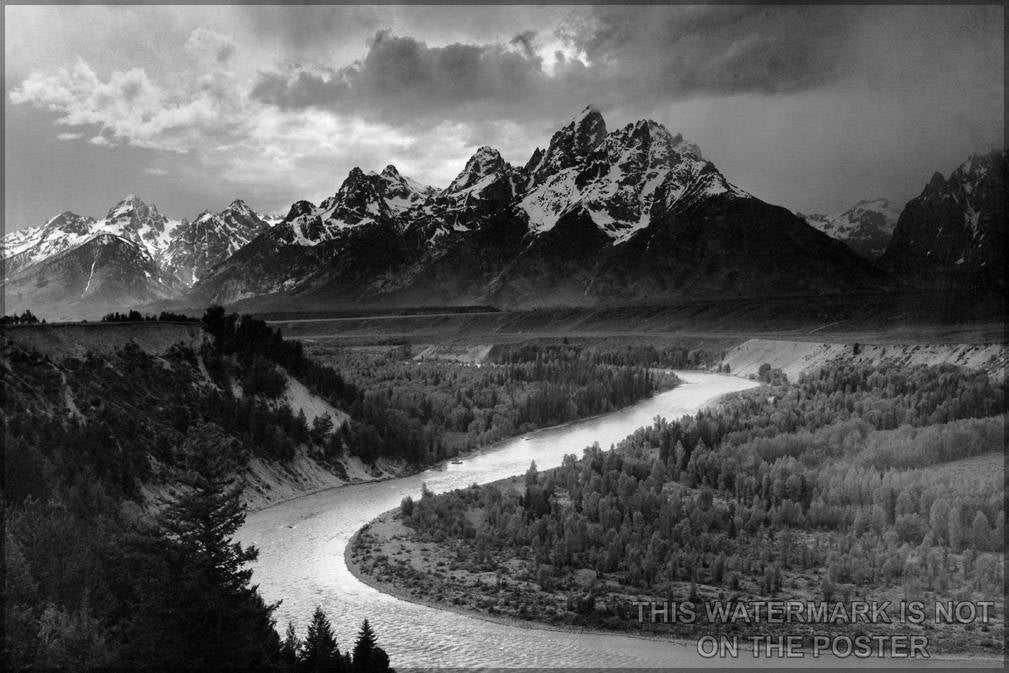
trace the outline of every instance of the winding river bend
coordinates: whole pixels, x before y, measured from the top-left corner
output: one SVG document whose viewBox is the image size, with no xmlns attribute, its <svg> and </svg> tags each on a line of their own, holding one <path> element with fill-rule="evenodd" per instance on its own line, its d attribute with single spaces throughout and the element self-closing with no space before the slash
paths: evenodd
<svg viewBox="0 0 1009 673">
<path fill-rule="evenodd" d="M 406 494 L 418 498 L 423 484 L 436 493 L 523 473 L 534 458 L 540 470 L 559 466 L 565 454 L 579 454 L 595 441 L 606 449 L 660 415 L 672 419 L 694 412 L 720 395 L 752 387 L 755 383 L 734 377 L 695 372 L 676 372 L 685 384 L 630 407 L 607 415 L 541 431 L 499 443 L 454 465 L 395 480 L 346 486 L 299 498 L 250 514 L 238 537 L 243 544 L 255 544 L 260 551 L 253 578 L 267 602 L 284 600 L 276 614 L 281 631 L 291 619 L 301 632 L 317 604 L 330 616 L 342 649 L 351 644 L 361 620 L 368 617 L 397 668 L 424 667 L 665 667 L 725 665 L 725 660 L 700 658 L 694 646 L 628 636 L 552 630 L 499 623 L 406 602 L 377 591 L 356 579 L 345 566 L 344 551 L 352 535 L 376 516 L 397 506 Z M 763 664 L 811 664 L 811 660 L 778 660 Z M 834 660 L 833 665 L 864 664 L 864 660 Z"/>
</svg>

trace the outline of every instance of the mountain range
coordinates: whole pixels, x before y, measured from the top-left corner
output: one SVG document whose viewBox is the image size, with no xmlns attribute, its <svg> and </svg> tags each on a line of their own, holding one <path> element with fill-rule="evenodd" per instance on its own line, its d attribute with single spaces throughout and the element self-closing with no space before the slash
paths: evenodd
<svg viewBox="0 0 1009 673">
<path fill-rule="evenodd" d="M 882 256 L 891 238 L 902 210 L 896 203 L 884 198 L 860 201 L 846 211 L 832 215 L 814 214 L 804 215 L 798 212 L 811 226 L 844 243 L 861 256 L 871 260 L 876 260 Z"/>
<path fill-rule="evenodd" d="M 504 306 L 571 305 L 703 295 L 837 291 L 867 288 L 877 281 L 877 271 L 845 246 L 814 229 L 786 209 L 767 204 L 730 183 L 695 145 L 647 119 L 609 132 L 598 110 L 587 108 L 554 134 L 546 149 L 537 149 L 524 167 L 509 164 L 492 148 L 480 146 L 449 186 L 439 191 L 406 180 L 391 166 L 378 175 L 353 169 L 335 195 L 318 204 L 296 202 L 284 220 L 195 284 L 190 295 L 199 302 L 231 302 L 250 297 L 282 294 L 304 300 L 352 304 L 491 303 Z"/>
<path fill-rule="evenodd" d="M 115 309 L 178 297 L 189 289 L 199 276 L 244 246 L 270 226 L 267 220 L 250 209 L 243 201 L 236 200 L 218 214 L 202 213 L 193 221 L 170 219 L 131 193 L 110 209 L 104 218 L 98 219 L 65 211 L 40 226 L 18 230 L 3 238 L 5 311 L 28 308 L 61 316 L 84 317 L 93 316 L 107 309 Z"/>
<path fill-rule="evenodd" d="M 611 131 L 598 111 L 589 106 L 553 134 L 545 148 L 537 148 L 523 166 L 508 164 L 493 147 L 479 147 L 448 187 L 438 189 L 407 178 L 390 164 L 379 173 L 353 168 L 335 193 L 318 204 L 297 200 L 283 217 L 267 218 L 237 200 L 218 213 L 203 212 L 192 221 L 170 219 L 131 194 L 99 220 L 65 211 L 42 226 L 11 233 L 3 238 L 7 310 L 26 307 L 64 317 L 90 316 L 107 309 L 172 301 L 190 306 L 242 301 L 319 307 L 490 304 L 506 307 L 603 304 L 692 298 L 851 293 L 893 287 L 923 265 L 997 268 L 1005 253 L 992 245 L 1004 240 L 1004 152 L 970 159 L 946 180 L 939 176 L 897 217 L 898 209 L 887 200 L 865 201 L 836 216 L 801 215 L 763 201 L 732 184 L 692 143 L 652 120 L 642 120 Z"/>
<path fill-rule="evenodd" d="M 906 283 L 917 287 L 970 288 L 982 291 L 1005 290 L 1007 229 L 1006 202 L 1007 154 L 1004 149 L 985 154 L 973 155 L 946 178 L 936 172 L 920 194 L 908 202 L 900 216 L 890 242 L 880 262 Z"/>
</svg>

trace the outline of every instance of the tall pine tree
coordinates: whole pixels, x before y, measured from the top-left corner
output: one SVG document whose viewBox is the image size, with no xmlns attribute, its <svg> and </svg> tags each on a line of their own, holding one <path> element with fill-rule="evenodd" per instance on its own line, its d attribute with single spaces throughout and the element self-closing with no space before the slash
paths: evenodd
<svg viewBox="0 0 1009 673">
<path fill-rule="evenodd" d="M 301 669 L 307 673 L 325 673 L 343 671 L 342 661 L 329 619 L 322 610 L 321 607 L 317 607 L 309 624 L 300 659 Z"/>
<path fill-rule="evenodd" d="M 353 651 L 353 665 L 355 673 L 394 673 L 389 664 L 389 657 L 383 649 L 377 646 L 376 636 L 367 619 L 365 619 L 360 630 Z"/>
<path fill-rule="evenodd" d="M 241 487 L 233 478 L 235 466 L 223 458 L 241 454 L 228 444 L 236 441 L 214 425 L 193 426 L 182 449 L 187 456 L 188 468 L 182 487 L 182 495 L 164 509 L 159 518 L 161 533 L 140 539 L 136 550 L 151 571 L 148 585 L 141 588 L 143 606 L 131 628 L 130 662 L 138 666 L 255 670 L 275 666 L 279 657 L 279 640 L 272 615 L 275 605 L 267 605 L 251 582 L 252 569 L 245 567 L 258 556 L 255 547 L 243 547 L 232 539 L 245 519 L 245 509 L 240 499 Z"/>
</svg>

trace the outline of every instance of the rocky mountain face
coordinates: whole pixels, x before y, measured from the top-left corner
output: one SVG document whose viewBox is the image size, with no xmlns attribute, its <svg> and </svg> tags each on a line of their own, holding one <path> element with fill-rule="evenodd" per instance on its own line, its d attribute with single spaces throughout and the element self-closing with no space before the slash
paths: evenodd
<svg viewBox="0 0 1009 673">
<path fill-rule="evenodd" d="M 813 227 L 844 243 L 857 253 L 866 259 L 875 260 L 882 256 L 892 236 L 902 209 L 895 203 L 886 199 L 881 198 L 868 201 L 860 201 L 851 208 L 841 213 L 830 215 L 796 213 Z"/>
<path fill-rule="evenodd" d="M 319 205 L 297 201 L 281 223 L 224 262 L 194 286 L 191 297 L 198 302 L 227 302 L 263 295 L 284 295 L 326 304 L 448 304 L 492 302 L 506 307 L 658 300 L 691 295 L 742 296 L 769 293 L 839 292 L 879 286 L 880 274 L 873 266 L 787 210 L 763 202 L 730 183 L 695 145 L 648 119 L 608 132 L 600 112 L 590 107 L 569 121 L 520 168 L 507 163 L 494 148 L 480 147 L 448 187 L 439 191 L 402 179 L 392 166 L 379 174 L 353 169 L 336 194 Z"/>
<path fill-rule="evenodd" d="M 28 308 L 42 315 L 57 319 L 94 316 L 106 312 L 175 296 L 177 290 L 163 274 L 148 250 L 134 241 L 106 232 L 98 232 L 80 244 L 8 273 L 4 283 L 5 312 L 15 313 Z"/>
<path fill-rule="evenodd" d="M 522 165 L 511 165 L 493 147 L 479 147 L 447 187 L 440 189 L 417 183 L 390 165 L 378 173 L 352 169 L 335 193 L 318 204 L 298 200 L 279 218 L 263 217 L 238 200 L 219 213 L 202 213 L 192 221 L 169 219 L 131 194 L 99 220 L 65 211 L 42 226 L 4 237 L 5 285 L 9 303 L 39 309 L 39 302 L 60 300 L 64 306 L 91 306 L 102 301 L 119 309 L 142 300 L 170 298 L 191 306 L 241 301 L 322 306 L 494 304 L 503 307 L 655 302 L 677 299 L 837 294 L 897 287 L 959 282 L 962 277 L 991 286 L 1004 267 L 1005 221 L 1005 152 L 973 157 L 946 179 L 938 174 L 896 220 L 897 209 L 886 199 L 862 202 L 836 216 L 801 216 L 765 202 L 732 184 L 696 145 L 649 119 L 609 131 L 601 114 L 590 106 L 566 123 Z"/>
<path fill-rule="evenodd" d="M 1005 149 L 982 155 L 974 155 L 954 170 L 948 179 L 936 172 L 920 195 L 907 204 L 899 219 L 892 238 L 881 261 L 910 284 L 928 286 L 955 284 L 980 290 L 1004 289 L 1006 266 L 1006 197 L 1007 157 Z"/>
<path fill-rule="evenodd" d="M 216 265 L 225 260 L 269 228 L 269 223 L 241 200 L 235 200 L 225 209 L 216 215 L 205 210 L 191 222 L 179 227 L 160 259 L 161 265 L 180 286 L 189 287 Z"/>
<path fill-rule="evenodd" d="M 197 278 L 268 228 L 268 223 L 241 201 L 236 201 L 216 216 L 205 212 L 192 222 L 170 219 L 131 193 L 110 209 L 104 218 L 98 219 L 65 211 L 41 226 L 19 230 L 5 236 L 3 240 L 5 311 L 9 312 L 25 308 L 57 318 L 93 317 L 107 308 L 118 310 L 125 307 L 180 296 Z"/>
</svg>

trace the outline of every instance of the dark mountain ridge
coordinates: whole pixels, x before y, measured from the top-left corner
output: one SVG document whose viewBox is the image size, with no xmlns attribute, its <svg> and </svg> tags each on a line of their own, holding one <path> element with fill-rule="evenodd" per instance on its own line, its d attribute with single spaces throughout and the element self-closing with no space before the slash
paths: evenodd
<svg viewBox="0 0 1009 673">
<path fill-rule="evenodd" d="M 391 165 L 380 175 L 353 169 L 336 194 L 319 205 L 297 201 L 282 222 L 217 267 L 192 289 L 192 302 L 230 302 L 257 296 L 287 296 L 324 305 L 493 304 L 509 307 L 573 305 L 680 298 L 699 292 L 736 296 L 806 292 L 839 292 L 878 289 L 884 273 L 786 210 L 763 202 L 728 182 L 696 146 L 647 119 L 608 133 L 602 115 L 590 106 L 554 134 L 546 150 L 537 149 L 523 168 L 509 165 L 494 148 L 480 147 L 447 189 L 437 191 L 403 179 L 394 203 L 388 195 L 389 176 L 402 177 Z"/>
</svg>

